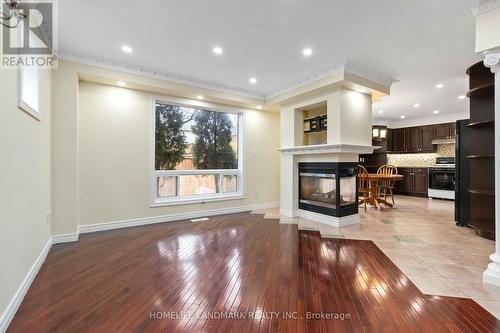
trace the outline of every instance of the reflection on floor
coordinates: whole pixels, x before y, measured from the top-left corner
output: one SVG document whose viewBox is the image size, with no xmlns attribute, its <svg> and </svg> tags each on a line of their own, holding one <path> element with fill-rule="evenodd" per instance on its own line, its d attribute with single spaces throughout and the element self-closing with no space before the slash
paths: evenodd
<svg viewBox="0 0 500 333">
<path fill-rule="evenodd" d="M 209 221 L 197 223 L 179 221 L 82 235 L 78 242 L 57 245 L 53 247 L 12 322 L 8 332 L 187 332 L 431 332 L 492 332 L 500 330 L 500 322 L 470 298 L 424 295 L 372 241 L 322 238 L 319 232 L 298 231 L 296 225 L 280 224 L 277 219 L 270 220 L 261 215 L 242 213 L 211 217 Z"/>
<path fill-rule="evenodd" d="M 321 232 L 322 237 L 367 240 L 372 240 L 410 279 L 424 294 L 472 298 L 498 318 L 500 318 L 500 288 L 482 282 L 482 275 L 489 261 L 488 257 L 495 251 L 495 243 L 477 236 L 472 229 L 457 227 L 454 222 L 454 202 L 402 196 L 396 196 L 396 208 L 388 208 L 381 211 L 370 207 L 366 213 L 360 208 L 361 224 L 342 228 L 335 228 L 302 219 L 282 218 L 281 223 L 297 223 L 300 230 L 316 230 Z M 271 209 L 264 211 L 256 211 L 252 213 L 264 213 L 266 218 L 279 218 L 279 209 Z"/>
</svg>

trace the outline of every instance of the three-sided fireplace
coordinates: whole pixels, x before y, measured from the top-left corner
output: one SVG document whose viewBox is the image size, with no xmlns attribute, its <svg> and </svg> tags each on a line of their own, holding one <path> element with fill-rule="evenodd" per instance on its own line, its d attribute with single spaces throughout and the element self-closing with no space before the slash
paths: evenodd
<svg viewBox="0 0 500 333">
<path fill-rule="evenodd" d="M 342 217 L 358 213 L 357 169 L 357 163 L 339 162 L 334 162 L 330 163 L 299 163 L 299 209 L 332 216 L 337 217 Z"/>
</svg>

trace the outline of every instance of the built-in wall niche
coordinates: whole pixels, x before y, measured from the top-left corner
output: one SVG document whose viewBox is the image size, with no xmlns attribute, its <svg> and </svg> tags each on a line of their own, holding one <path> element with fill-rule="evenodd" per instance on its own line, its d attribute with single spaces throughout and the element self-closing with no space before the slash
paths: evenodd
<svg viewBox="0 0 500 333">
<path fill-rule="evenodd" d="M 303 122 L 303 145 L 310 145 L 327 144 L 327 128 L 328 124 L 327 109 L 327 101 L 322 102 L 303 107 L 297 110 L 299 112 L 302 114 Z"/>
</svg>

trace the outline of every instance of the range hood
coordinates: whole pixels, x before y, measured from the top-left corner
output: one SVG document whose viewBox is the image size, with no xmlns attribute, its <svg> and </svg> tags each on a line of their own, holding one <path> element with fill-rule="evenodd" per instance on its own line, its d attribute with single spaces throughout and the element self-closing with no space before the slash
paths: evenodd
<svg viewBox="0 0 500 333">
<path fill-rule="evenodd" d="M 455 144 L 455 138 L 449 138 L 445 139 L 438 139 L 432 140 L 432 144 L 434 145 L 443 144 Z"/>
</svg>

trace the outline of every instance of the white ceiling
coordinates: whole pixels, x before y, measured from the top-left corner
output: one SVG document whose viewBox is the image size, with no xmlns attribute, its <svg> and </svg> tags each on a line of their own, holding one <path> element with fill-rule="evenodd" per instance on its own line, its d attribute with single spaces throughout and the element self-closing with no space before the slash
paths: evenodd
<svg viewBox="0 0 500 333">
<path fill-rule="evenodd" d="M 437 109 L 442 113 L 465 112 L 468 108 L 468 100 L 458 100 L 457 96 L 465 94 L 468 85 L 465 69 L 481 58 L 474 54 L 474 26 L 463 13 L 461 0 L 352 0 L 348 1 L 334 0 L 219 0 L 213 1 L 177 0 L 126 1 L 122 0 L 65 0 L 59 2 L 60 32 L 60 49 L 62 54 L 81 55 L 103 58 L 170 73 L 188 79 L 232 89 L 247 94 L 265 97 L 305 79 L 348 62 L 399 80 L 392 86 L 391 95 L 374 104 L 374 116 L 380 119 L 379 110 L 384 110 L 383 118 L 427 116 Z M 301 52 L 304 47 L 312 47 L 314 54 L 309 58 L 304 58 Z M 222 56 L 213 55 L 212 48 L 218 44 L 225 50 Z M 120 49 L 123 44 L 131 45 L 133 54 L 124 54 Z M 252 86 L 248 81 L 250 77 L 258 77 L 258 83 Z M 444 89 L 435 89 L 436 83 L 444 83 Z M 417 110 L 411 106 L 415 103 L 422 105 Z"/>
</svg>

